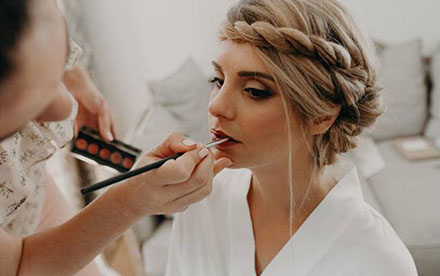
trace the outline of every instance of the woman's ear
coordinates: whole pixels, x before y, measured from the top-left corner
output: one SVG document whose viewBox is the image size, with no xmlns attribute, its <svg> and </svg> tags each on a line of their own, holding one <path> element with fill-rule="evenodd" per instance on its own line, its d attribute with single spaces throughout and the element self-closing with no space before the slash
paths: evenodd
<svg viewBox="0 0 440 276">
<path fill-rule="evenodd" d="M 337 106 L 331 109 L 333 110 L 331 111 L 333 115 L 319 118 L 313 121 L 311 128 L 311 134 L 314 135 L 319 135 L 325 133 L 333 124 L 338 116 L 340 112 L 341 106 Z"/>
</svg>

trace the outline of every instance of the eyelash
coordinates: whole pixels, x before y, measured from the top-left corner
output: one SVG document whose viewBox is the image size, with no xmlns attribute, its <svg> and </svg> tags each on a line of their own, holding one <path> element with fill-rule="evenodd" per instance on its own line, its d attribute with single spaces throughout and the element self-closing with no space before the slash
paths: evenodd
<svg viewBox="0 0 440 276">
<path fill-rule="evenodd" d="M 258 100 L 263 100 L 269 98 L 273 95 L 273 93 L 267 90 L 263 90 L 252 88 L 246 88 L 244 89 L 253 99 Z M 209 82 L 215 84 L 217 88 L 221 88 L 221 85 L 222 87 L 224 81 L 217 77 L 213 77 Z M 252 93 L 259 93 L 258 97 L 254 94 Z"/>
</svg>

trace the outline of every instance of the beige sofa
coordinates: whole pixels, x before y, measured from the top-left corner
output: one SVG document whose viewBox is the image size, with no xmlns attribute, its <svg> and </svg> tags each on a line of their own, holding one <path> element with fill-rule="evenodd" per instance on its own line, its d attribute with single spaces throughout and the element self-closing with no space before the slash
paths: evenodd
<svg viewBox="0 0 440 276">
<path fill-rule="evenodd" d="M 403 157 L 393 146 L 393 142 L 396 138 L 414 135 L 425 136 L 440 148 L 440 47 L 431 57 L 423 58 L 421 52 L 421 42 L 417 40 L 410 42 L 385 48 L 381 53 L 382 70 L 381 78 L 384 88 L 383 94 L 389 109 L 378 122 L 372 134 L 385 164 L 385 168 L 374 175 L 365 180 L 365 189 L 371 191 L 370 201 L 387 219 L 408 247 L 415 260 L 419 275 L 428 276 L 440 275 L 440 158 L 426 160 L 410 161 Z"/>
</svg>

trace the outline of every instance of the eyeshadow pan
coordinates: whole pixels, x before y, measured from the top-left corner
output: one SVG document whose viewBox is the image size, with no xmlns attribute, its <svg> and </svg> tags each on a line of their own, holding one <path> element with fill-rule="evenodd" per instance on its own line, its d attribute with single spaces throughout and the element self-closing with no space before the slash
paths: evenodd
<svg viewBox="0 0 440 276">
<path fill-rule="evenodd" d="M 104 159 L 109 159 L 110 155 L 110 151 L 108 149 L 104 148 L 100 150 L 99 156 Z"/>
<path fill-rule="evenodd" d="M 119 152 L 115 152 L 111 154 L 111 162 L 115 164 L 119 164 L 121 162 L 122 158 L 121 154 L 117 153 Z"/>
<path fill-rule="evenodd" d="M 94 144 L 90 144 L 88 147 L 88 153 L 89 153 L 94 155 L 98 153 L 99 149 L 99 148 L 97 144 L 93 143 Z"/>
<path fill-rule="evenodd" d="M 127 157 L 123 159 L 123 164 L 122 162 L 123 167 L 128 168 L 126 169 L 130 169 L 133 165 L 133 161 L 132 158 Z"/>
<path fill-rule="evenodd" d="M 81 150 L 85 150 L 87 148 L 87 144 L 88 144 L 86 140 L 81 138 L 82 139 L 78 139 L 75 144 L 76 147 Z"/>
</svg>

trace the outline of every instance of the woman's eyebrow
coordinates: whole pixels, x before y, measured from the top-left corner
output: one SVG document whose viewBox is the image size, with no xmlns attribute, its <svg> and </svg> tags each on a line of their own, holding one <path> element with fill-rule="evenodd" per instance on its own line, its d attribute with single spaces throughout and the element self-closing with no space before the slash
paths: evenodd
<svg viewBox="0 0 440 276">
<path fill-rule="evenodd" d="M 275 81 L 273 77 L 270 75 L 262 72 L 254 71 L 241 71 L 237 74 L 241 77 L 251 77 L 256 78 L 261 77 L 259 78 L 264 78 L 273 82 Z"/>
<path fill-rule="evenodd" d="M 222 67 L 217 63 L 214 61 L 212 61 L 212 65 L 217 69 L 215 70 L 222 71 Z"/>
<path fill-rule="evenodd" d="M 261 77 L 259 78 L 264 78 L 273 82 L 275 81 L 273 77 L 270 75 L 262 72 L 254 71 L 240 71 L 236 74 L 241 77 L 249 77 L 256 78 Z M 214 61 L 212 61 L 212 65 L 219 71 L 222 72 L 222 68 L 219 64 Z"/>
</svg>

